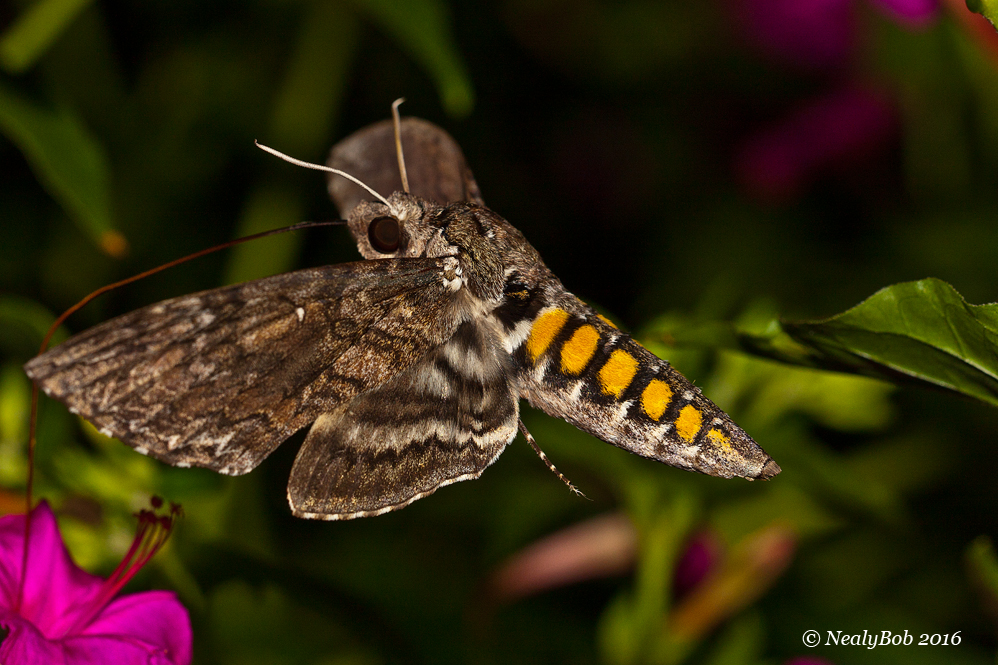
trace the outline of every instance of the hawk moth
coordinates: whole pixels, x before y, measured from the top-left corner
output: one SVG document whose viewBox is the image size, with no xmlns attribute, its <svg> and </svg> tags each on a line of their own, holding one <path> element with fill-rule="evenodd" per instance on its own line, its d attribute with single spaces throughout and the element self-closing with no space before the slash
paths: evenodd
<svg viewBox="0 0 998 665">
<path fill-rule="evenodd" d="M 328 163 L 392 195 L 375 202 L 354 183 L 331 176 L 329 188 L 365 260 L 289 273 L 167 300 L 112 319 L 77 335 L 24 365 L 29 377 L 48 395 L 139 452 L 179 467 L 198 466 L 237 476 L 253 469 L 290 435 L 311 424 L 291 471 L 287 499 L 298 517 L 334 520 L 370 516 L 399 509 L 445 485 L 479 476 L 516 436 L 521 399 L 622 449 L 678 467 L 720 477 L 772 478 L 781 468 L 740 428 L 679 373 L 566 290 L 519 231 L 486 206 L 456 141 L 427 121 L 407 117 L 400 129 L 413 191 L 401 191 L 390 120 L 361 130 L 334 146 Z"/>
</svg>

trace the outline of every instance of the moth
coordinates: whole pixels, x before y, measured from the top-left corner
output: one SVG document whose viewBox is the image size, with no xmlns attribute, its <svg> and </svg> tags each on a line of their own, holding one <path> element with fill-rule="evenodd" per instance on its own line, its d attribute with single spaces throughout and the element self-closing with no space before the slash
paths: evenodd
<svg viewBox="0 0 998 665">
<path fill-rule="evenodd" d="M 478 477 L 517 435 L 520 399 L 617 447 L 669 465 L 714 476 L 769 479 L 781 471 L 775 461 L 687 379 L 564 288 L 520 231 L 486 206 L 458 144 L 437 125 L 409 117 L 399 127 L 412 189 L 400 188 L 393 127 L 389 120 L 358 131 L 332 148 L 329 165 L 358 177 L 376 190 L 395 192 L 380 201 L 346 179 L 330 177 L 329 188 L 365 260 L 293 272 L 167 300 L 113 319 L 81 333 L 24 365 L 28 376 L 45 392 L 100 429 L 144 454 L 178 467 L 199 466 L 235 476 L 251 471 L 294 432 L 311 425 L 291 471 L 287 494 L 292 512 L 302 518 L 344 520 L 398 510 L 448 484 Z"/>
</svg>

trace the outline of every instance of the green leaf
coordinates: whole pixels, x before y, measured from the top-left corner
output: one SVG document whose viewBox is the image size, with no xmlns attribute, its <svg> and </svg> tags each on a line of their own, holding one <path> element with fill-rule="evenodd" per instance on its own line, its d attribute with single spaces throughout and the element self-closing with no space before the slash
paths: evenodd
<svg viewBox="0 0 998 665">
<path fill-rule="evenodd" d="M 646 332 L 650 343 L 739 349 L 748 353 L 790 364 L 870 376 L 895 382 L 927 383 L 998 406 L 998 304 L 969 305 L 950 284 L 934 278 L 888 286 L 845 313 L 821 320 L 782 323 L 773 318 L 764 324 L 757 321 L 742 325 L 707 323 L 670 318 L 657 321 Z"/>
<path fill-rule="evenodd" d="M 762 614 L 757 611 L 751 611 L 733 621 L 726 627 L 705 661 L 705 665 L 747 665 L 760 662 L 760 657 L 765 641 L 765 628 Z"/>
<path fill-rule="evenodd" d="M 837 316 L 818 322 L 783 323 L 783 328 L 795 341 L 822 354 L 824 362 L 858 373 L 890 378 L 921 381 L 961 393 L 998 406 L 998 304 L 969 305 L 952 286 L 938 279 L 931 278 L 886 287 L 855 307 Z"/>
<path fill-rule="evenodd" d="M 18 363 L 0 365 L 0 483 L 6 488 L 17 487 L 24 482 L 27 467 L 25 455 L 30 407 L 31 389 L 29 381 Z"/>
<path fill-rule="evenodd" d="M 983 15 L 994 26 L 998 27 L 998 0 L 966 0 L 966 6 L 971 11 Z"/>
<path fill-rule="evenodd" d="M 391 0 L 355 0 L 358 6 L 363 9 L 403 46 L 426 70 L 435 81 L 442 99 L 442 103 L 447 112 L 455 116 L 466 116 L 473 106 L 474 96 L 471 81 L 451 33 L 449 17 L 444 3 L 438 0 L 409 0 L 402 2 Z"/>
<path fill-rule="evenodd" d="M 103 148 L 72 112 L 65 108 L 47 109 L 0 85 L 0 130 L 19 147 L 41 183 L 81 228 L 106 253 L 112 256 L 122 256 L 127 250 L 127 241 L 114 227 L 109 190 L 109 171 Z"/>
<path fill-rule="evenodd" d="M 349 9 L 337 3 L 317 2 L 304 17 L 297 41 L 275 101 L 267 141 L 292 155 L 307 159 L 319 159 L 328 149 L 330 142 L 329 134 L 339 112 L 358 35 L 357 20 Z M 249 194 L 235 236 L 242 237 L 299 221 L 304 213 L 303 195 L 297 186 L 280 182 L 256 186 Z M 292 270 L 304 239 L 301 234 L 288 233 L 261 243 L 246 243 L 235 248 L 230 255 L 225 275 L 225 283 L 236 283 Z M 297 183 L 316 181 L 297 179 Z"/>
<path fill-rule="evenodd" d="M 0 65 L 9 72 L 18 73 L 27 69 L 35 63 L 81 11 L 92 3 L 92 0 L 39 0 L 28 7 L 0 39 Z"/>
<path fill-rule="evenodd" d="M 678 662 L 680 655 L 671 643 L 662 643 L 662 629 L 671 598 L 672 571 L 682 552 L 682 548 L 699 511 L 698 503 L 693 495 L 680 491 L 664 497 L 659 486 L 649 483 L 636 483 L 629 487 L 629 511 L 639 533 L 638 561 L 633 591 L 621 595 L 604 611 L 598 630 L 598 638 L 604 662 L 613 665 L 628 665 L 632 663 L 651 662 L 667 663 Z"/>
<path fill-rule="evenodd" d="M 41 342 L 55 318 L 47 308 L 31 299 L 12 295 L 0 296 L 0 349 L 7 353 L 27 358 L 37 353 Z M 49 344 L 54 346 L 68 337 L 64 328 L 60 328 Z"/>
<path fill-rule="evenodd" d="M 965 558 L 969 573 L 984 601 L 991 610 L 998 610 L 998 561 L 992 541 L 986 536 L 979 536 L 968 547 L 965 554 Z"/>
<path fill-rule="evenodd" d="M 285 233 L 269 238 L 263 242 L 252 242 L 241 245 L 231 254 L 223 283 L 234 284 L 292 270 L 304 237 L 299 233 Z M 290 186 L 275 183 L 262 185 L 249 193 L 246 204 L 239 221 L 237 237 L 249 235 L 275 228 L 301 218 L 304 213 L 304 207 L 299 192 Z"/>
</svg>

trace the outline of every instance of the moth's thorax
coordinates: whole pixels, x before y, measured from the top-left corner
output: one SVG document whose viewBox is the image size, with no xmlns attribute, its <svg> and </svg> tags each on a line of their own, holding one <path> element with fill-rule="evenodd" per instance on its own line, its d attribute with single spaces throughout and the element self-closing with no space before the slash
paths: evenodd
<svg viewBox="0 0 998 665">
<path fill-rule="evenodd" d="M 367 259 L 456 257 L 460 265 L 462 283 L 476 297 L 497 305 L 505 299 L 504 293 L 511 288 L 534 290 L 544 282 L 553 278 L 538 254 L 521 233 L 500 216 L 486 207 L 470 202 L 453 203 L 445 206 L 402 192 L 395 192 L 388 199 L 389 206 L 379 202 L 362 202 L 350 214 L 349 225 L 362 255 Z M 392 251 L 381 251 L 374 245 L 380 241 L 372 231 L 372 224 L 384 223 L 386 216 L 398 221 L 398 244 L 381 247 Z"/>
</svg>

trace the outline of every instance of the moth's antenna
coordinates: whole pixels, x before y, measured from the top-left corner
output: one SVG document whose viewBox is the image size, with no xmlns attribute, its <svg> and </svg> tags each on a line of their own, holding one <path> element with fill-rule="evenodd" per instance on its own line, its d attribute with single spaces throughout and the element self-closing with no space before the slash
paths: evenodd
<svg viewBox="0 0 998 665">
<path fill-rule="evenodd" d="M 392 107 L 396 150 L 403 190 L 406 194 L 410 193 L 401 139 L 401 125 L 400 114 L 398 108 L 405 100 L 404 98 L 399 98 L 393 102 Z"/>
<path fill-rule="evenodd" d="M 255 145 L 261 149 L 287 162 L 302 167 L 332 173 L 348 179 L 363 188 L 390 208 L 391 206 L 387 199 L 357 178 L 343 171 L 328 166 L 311 163 L 296 159 L 267 146 L 255 141 Z"/>
</svg>

